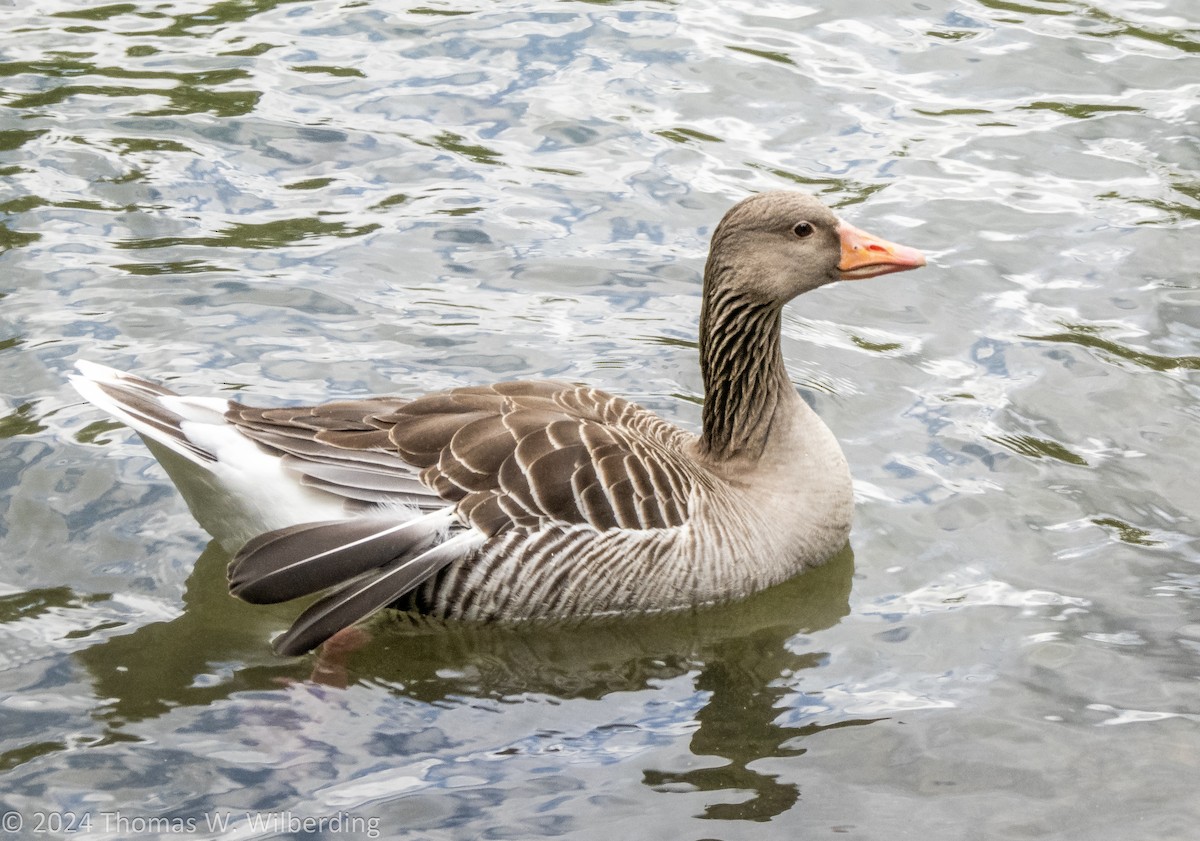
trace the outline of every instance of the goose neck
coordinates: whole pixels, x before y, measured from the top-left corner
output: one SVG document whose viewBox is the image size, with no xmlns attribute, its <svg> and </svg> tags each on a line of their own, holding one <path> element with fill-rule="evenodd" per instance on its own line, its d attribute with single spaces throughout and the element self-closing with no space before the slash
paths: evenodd
<svg viewBox="0 0 1200 841">
<path fill-rule="evenodd" d="M 720 269 L 712 269 L 706 279 L 700 326 L 700 357 L 705 390 L 701 450 L 710 458 L 720 461 L 740 458 L 757 461 L 765 450 L 778 414 L 790 407 L 796 395 L 787 373 L 781 350 L 781 323 L 782 303 L 758 300 L 752 295 L 741 291 L 732 278 L 720 276 Z"/>
</svg>

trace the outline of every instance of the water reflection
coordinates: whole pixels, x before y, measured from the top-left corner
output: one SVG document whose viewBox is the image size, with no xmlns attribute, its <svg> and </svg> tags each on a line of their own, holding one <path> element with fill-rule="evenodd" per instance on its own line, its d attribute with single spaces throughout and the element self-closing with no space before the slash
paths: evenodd
<svg viewBox="0 0 1200 841">
<path fill-rule="evenodd" d="M 1177 356 L 1159 355 L 1137 350 L 1097 335 L 1099 328 L 1088 325 L 1065 324 L 1066 332 L 1024 337 L 1034 340 L 1048 342 L 1072 344 L 1100 351 L 1105 355 L 1118 358 L 1155 371 L 1200 370 L 1200 356 L 1185 355 Z"/>
<path fill-rule="evenodd" d="M 848 613 L 854 563 L 848 548 L 827 565 L 745 601 L 684 615 L 592 622 L 569 626 L 425 625 L 397 613 L 382 618 L 373 625 L 373 638 L 344 663 L 314 663 L 312 657 L 285 661 L 269 654 L 268 637 L 287 623 L 295 607 L 282 606 L 269 610 L 243 604 L 227 594 L 225 572 L 229 557 L 212 543 L 200 557 L 187 583 L 183 612 L 173 620 L 147 625 L 76 653 L 92 679 L 95 697 L 106 699 L 93 713 L 114 740 L 126 726 L 182 706 L 207 706 L 240 692 L 274 690 L 317 676 L 382 688 L 400 698 L 434 704 L 484 698 L 514 702 L 538 696 L 560 699 L 600 699 L 613 693 L 642 691 L 691 673 L 703 704 L 694 715 L 690 749 L 704 767 L 646 771 L 644 783 L 659 791 L 694 790 L 753 794 L 742 802 L 712 804 L 704 814 L 710 818 L 764 820 L 791 809 L 801 795 L 797 787 L 750 767 L 755 760 L 804 754 L 796 738 L 823 728 L 797 729 L 776 723 L 785 694 L 795 692 L 798 674 L 824 664 L 828 653 L 804 649 L 795 638 L 832 626 Z M 528 734 L 514 732 L 508 753 L 522 753 Z M 835 726 L 870 722 L 851 720 Z"/>
</svg>

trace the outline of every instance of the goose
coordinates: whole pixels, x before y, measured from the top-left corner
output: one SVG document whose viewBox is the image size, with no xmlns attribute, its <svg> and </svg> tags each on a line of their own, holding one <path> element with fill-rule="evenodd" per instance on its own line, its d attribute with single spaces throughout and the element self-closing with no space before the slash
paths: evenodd
<svg viewBox="0 0 1200 841">
<path fill-rule="evenodd" d="M 274 603 L 322 593 L 273 644 L 277 654 L 298 656 L 387 606 L 444 620 L 513 621 L 685 610 L 747 596 L 828 560 L 848 542 L 853 504 L 851 476 L 837 440 L 789 380 L 781 349 L 781 308 L 797 295 L 836 281 L 864 279 L 923 266 L 923 253 L 858 230 L 808 194 L 775 190 L 740 200 L 714 230 L 704 270 L 699 325 L 700 364 L 704 388 L 701 430 L 693 434 L 620 397 L 572 382 L 536 380 L 458 387 L 417 397 L 379 397 L 288 408 L 257 408 L 224 398 L 180 396 L 153 381 L 81 359 L 70 381 L 83 397 L 136 431 L 175 483 L 198 522 L 230 552 L 229 590 L 249 603 Z"/>
</svg>

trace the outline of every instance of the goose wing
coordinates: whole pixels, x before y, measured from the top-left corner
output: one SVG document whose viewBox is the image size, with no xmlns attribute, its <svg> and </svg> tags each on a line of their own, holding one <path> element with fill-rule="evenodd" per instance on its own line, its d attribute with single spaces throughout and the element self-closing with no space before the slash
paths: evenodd
<svg viewBox="0 0 1200 841">
<path fill-rule="evenodd" d="M 422 469 L 421 479 L 445 499 L 457 501 L 461 517 L 490 537 L 514 527 L 533 530 L 555 525 L 587 524 L 599 530 L 665 528 L 682 524 L 687 516 L 688 499 L 698 472 L 683 451 L 691 436 L 632 403 L 597 390 L 562 382 L 534 381 L 458 389 L 413 400 L 389 414 L 391 440 L 404 459 Z"/>
<path fill-rule="evenodd" d="M 556 381 L 521 381 L 443 391 L 408 401 L 394 399 L 349 401 L 296 409 L 260 409 L 234 404 L 226 418 L 249 437 L 277 453 L 310 484 L 365 502 L 399 500 L 429 509 L 456 502 L 461 519 L 491 537 L 515 527 L 534 530 L 552 525 L 588 524 L 598 530 L 667 528 L 684 523 L 690 491 L 700 478 L 698 467 L 685 455 L 685 446 L 694 437 L 630 402 L 597 390 Z"/>
</svg>

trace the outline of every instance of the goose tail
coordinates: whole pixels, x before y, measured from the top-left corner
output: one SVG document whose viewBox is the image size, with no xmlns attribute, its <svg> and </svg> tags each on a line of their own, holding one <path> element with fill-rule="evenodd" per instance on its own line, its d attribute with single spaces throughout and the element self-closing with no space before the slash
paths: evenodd
<svg viewBox="0 0 1200 841">
<path fill-rule="evenodd" d="M 187 422 L 223 424 L 223 416 L 229 405 L 227 400 L 216 398 L 181 397 L 158 383 L 87 360 L 77 360 L 77 372 L 67 378 L 81 396 L 138 432 L 148 442 L 153 442 L 202 467 L 207 467 L 217 460 L 216 454 L 190 438 L 183 428 Z"/>
<path fill-rule="evenodd" d="M 452 506 L 398 523 L 375 517 L 302 524 L 272 531 L 252 539 L 238 552 L 229 568 L 230 592 L 251 603 L 276 603 L 335 588 L 305 610 L 287 632 L 273 642 L 277 654 L 298 655 L 311 650 L 336 633 L 391 604 L 448 565 L 469 555 L 482 543 L 484 536 L 474 528 L 449 535 L 455 516 Z"/>
</svg>

